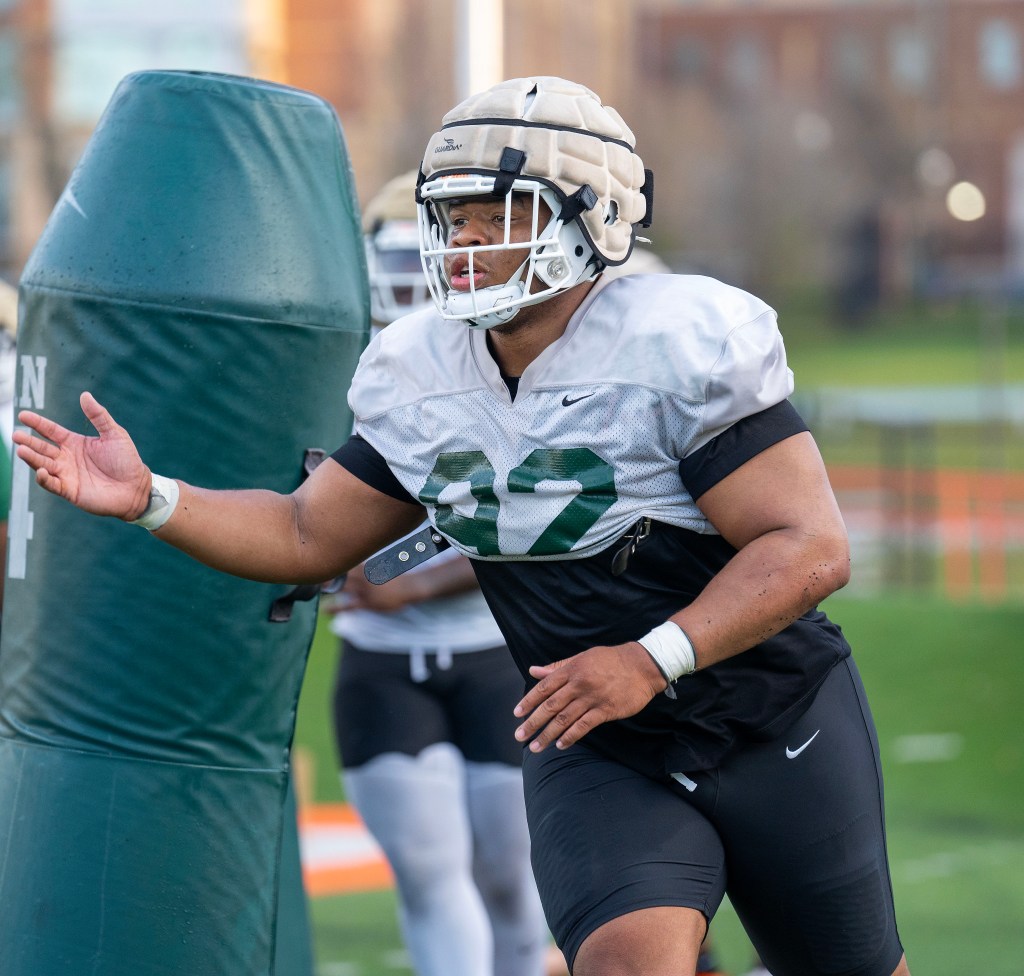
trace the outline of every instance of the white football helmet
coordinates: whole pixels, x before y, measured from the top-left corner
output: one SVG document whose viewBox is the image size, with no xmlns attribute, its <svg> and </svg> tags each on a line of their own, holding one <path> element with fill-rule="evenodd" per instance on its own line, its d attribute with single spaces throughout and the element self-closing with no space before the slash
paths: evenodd
<svg viewBox="0 0 1024 976">
<path fill-rule="evenodd" d="M 414 170 L 391 179 L 367 205 L 363 214 L 363 226 L 370 288 L 371 314 L 374 322 L 384 326 L 404 315 L 430 305 L 431 301 L 420 255 L 417 210 L 415 195 L 418 172 Z"/>
<path fill-rule="evenodd" d="M 489 328 L 511 320 L 521 307 L 535 304 L 597 276 L 606 267 L 625 263 L 632 250 L 638 226 L 649 227 L 653 179 L 634 151 L 635 138 L 616 111 L 583 86 L 559 78 L 535 77 L 505 81 L 459 104 L 443 118 L 441 128 L 429 141 L 420 171 L 417 192 L 421 257 L 431 295 L 442 317 L 466 322 L 470 327 Z M 497 244 L 451 247 L 450 202 L 475 197 L 504 201 L 508 219 L 514 193 L 526 195 L 533 214 L 529 241 L 509 241 L 510 220 L 505 220 L 505 239 Z M 467 255 L 470 282 L 475 256 L 482 251 L 522 249 L 528 255 L 507 283 L 459 291 L 452 289 L 445 264 L 458 254 Z"/>
</svg>

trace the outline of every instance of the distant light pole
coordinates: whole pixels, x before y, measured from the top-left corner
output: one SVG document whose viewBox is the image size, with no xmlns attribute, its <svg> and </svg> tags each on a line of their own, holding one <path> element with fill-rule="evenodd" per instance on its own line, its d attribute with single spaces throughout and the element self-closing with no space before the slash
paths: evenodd
<svg viewBox="0 0 1024 976">
<path fill-rule="evenodd" d="M 457 97 L 461 100 L 476 92 L 486 89 L 504 79 L 503 46 L 503 0 L 457 0 L 456 7 L 455 53 Z"/>
</svg>

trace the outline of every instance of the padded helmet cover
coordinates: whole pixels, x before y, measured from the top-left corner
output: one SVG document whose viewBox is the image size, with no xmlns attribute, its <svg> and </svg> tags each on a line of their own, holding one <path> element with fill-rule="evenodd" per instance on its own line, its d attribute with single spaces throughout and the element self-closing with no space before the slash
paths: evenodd
<svg viewBox="0 0 1024 976">
<path fill-rule="evenodd" d="M 616 110 L 603 104 L 597 94 L 579 84 L 555 77 L 531 77 L 505 81 L 462 102 L 444 116 L 441 129 L 429 139 L 421 168 L 424 181 L 459 173 L 497 173 L 503 151 L 509 147 L 526 153 L 520 177 L 533 178 L 555 189 L 565 199 L 587 184 L 597 196 L 597 205 L 581 213 L 578 219 L 585 235 L 603 262 L 616 265 L 628 259 L 635 237 L 635 226 L 646 216 L 645 173 L 642 161 L 635 153 L 635 137 Z"/>
</svg>

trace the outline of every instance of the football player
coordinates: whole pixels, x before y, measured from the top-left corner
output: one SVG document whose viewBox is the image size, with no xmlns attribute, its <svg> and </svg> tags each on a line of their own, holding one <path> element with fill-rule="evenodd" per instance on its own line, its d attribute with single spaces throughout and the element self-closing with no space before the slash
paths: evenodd
<svg viewBox="0 0 1024 976">
<path fill-rule="evenodd" d="M 346 792 L 387 857 L 395 877 L 401 927 L 414 971 L 421 976 L 538 976 L 545 971 L 549 937 L 532 873 L 522 785 L 522 749 L 514 738 L 514 709 L 524 685 L 478 586 L 469 559 L 450 549 L 381 586 L 368 583 L 361 567 L 350 573 L 338 598 L 320 604 L 334 615 L 331 630 L 344 641 L 334 694 L 334 725 Z M 415 191 L 417 171 L 391 179 L 370 201 L 363 214 L 374 335 L 396 318 L 431 305 L 419 254 Z"/>
<path fill-rule="evenodd" d="M 774 311 L 757 297 L 704 276 L 630 275 L 603 283 L 601 269 L 624 263 L 652 216 L 653 184 L 623 118 L 588 89 L 563 79 L 536 76 L 502 83 L 455 106 L 426 147 L 419 182 L 421 252 L 436 308 L 407 316 L 383 331 L 365 351 L 350 390 L 357 433 L 293 493 L 209 491 L 151 472 L 112 416 L 87 392 L 81 405 L 100 436 L 87 439 L 31 412 L 22 412 L 17 454 L 35 468 L 39 484 L 92 512 L 134 521 L 215 568 L 256 579 L 312 582 L 332 577 L 416 527 L 426 509 L 434 536 L 472 558 L 481 587 L 530 689 L 516 707 L 535 871 L 549 925 L 576 976 L 663 976 L 694 971 L 701 940 L 726 890 L 765 965 L 777 976 L 832 973 L 877 976 L 909 973 L 897 931 L 886 853 L 879 755 L 868 704 L 847 641 L 817 605 L 850 578 L 848 538 L 815 441 L 788 400 L 794 385 Z"/>
</svg>

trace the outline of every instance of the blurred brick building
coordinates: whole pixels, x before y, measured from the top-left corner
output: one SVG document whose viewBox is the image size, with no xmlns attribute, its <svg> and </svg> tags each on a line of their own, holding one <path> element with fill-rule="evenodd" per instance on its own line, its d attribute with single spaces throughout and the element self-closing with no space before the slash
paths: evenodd
<svg viewBox="0 0 1024 976">
<path fill-rule="evenodd" d="M 670 227 L 681 232 L 679 246 L 765 286 L 810 279 L 872 278 L 880 294 L 1004 285 L 1019 288 L 1024 266 L 1024 4 L 1016 0 L 763 0 L 759 2 L 653 3 L 637 16 L 636 82 L 646 92 L 633 109 L 645 134 L 667 129 L 676 139 L 655 139 L 649 155 L 659 174 Z M 953 216 L 946 201 L 950 188 L 966 180 L 984 196 L 984 211 Z M 678 191 L 665 193 L 665 173 L 678 183 Z"/>
<path fill-rule="evenodd" d="M 655 246 L 674 266 L 701 269 L 766 293 L 789 289 L 829 289 L 855 304 L 924 291 L 1017 287 L 1024 276 L 1024 7 L 1021 0 L 788 0 L 505 0 L 502 27 L 503 75 L 561 74 L 589 85 L 621 111 L 637 133 L 641 153 L 656 175 Z M 365 200 L 391 175 L 413 164 L 440 116 L 460 95 L 459 71 L 465 50 L 458 22 L 468 0 L 185 0 L 154 8 L 131 0 L 0 0 L 0 270 L 15 278 L 114 86 L 126 72 L 145 67 L 199 68 L 255 75 L 313 90 L 335 104 L 344 125 L 361 197 Z M 958 221 L 950 214 L 946 194 L 958 182 L 969 182 L 984 199 L 984 209 Z"/>
</svg>

